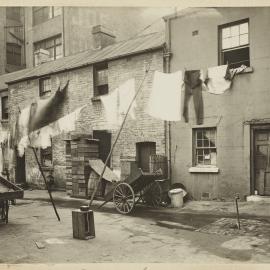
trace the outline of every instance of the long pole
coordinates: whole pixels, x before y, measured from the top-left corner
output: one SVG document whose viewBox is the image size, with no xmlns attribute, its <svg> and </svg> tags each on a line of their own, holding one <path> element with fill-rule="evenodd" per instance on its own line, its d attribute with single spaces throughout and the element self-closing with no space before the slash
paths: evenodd
<svg viewBox="0 0 270 270">
<path fill-rule="evenodd" d="M 145 69 L 145 74 L 143 79 L 141 83 L 128 108 L 124 118 L 118 132 L 115 140 L 113 144 L 107 157 L 101 174 L 100 175 L 94 190 L 91 196 L 90 203 L 89 201 L 89 206 L 91 206 L 95 195 L 97 191 L 98 185 L 101 180 L 102 179 L 107 166 L 109 160 L 111 156 L 117 142 L 120 136 L 122 130 L 126 121 L 128 114 L 134 102 L 142 88 L 142 86 L 144 82 L 150 68 L 150 62 L 149 64 L 146 70 Z"/>
<path fill-rule="evenodd" d="M 54 203 L 54 201 L 49 188 L 48 184 L 46 180 L 46 178 L 41 165 L 38 159 L 36 149 L 33 147 L 31 147 L 32 149 L 37 163 L 43 179 L 47 190 L 49 194 L 50 200 L 53 206 L 55 214 L 56 214 L 58 221 L 60 221 L 60 218 Z"/>
</svg>

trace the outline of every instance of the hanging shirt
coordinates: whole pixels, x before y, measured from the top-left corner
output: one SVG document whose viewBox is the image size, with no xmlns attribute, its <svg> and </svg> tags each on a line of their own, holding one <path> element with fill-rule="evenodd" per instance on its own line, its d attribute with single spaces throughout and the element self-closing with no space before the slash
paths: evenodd
<svg viewBox="0 0 270 270">
<path fill-rule="evenodd" d="M 228 65 L 221 65 L 223 66 L 219 66 L 208 68 L 208 80 L 207 84 L 208 92 L 212 94 L 222 94 L 231 87 L 231 80 L 229 80 L 225 79 L 226 75 L 227 77 Z"/>
<path fill-rule="evenodd" d="M 102 102 L 104 108 L 105 120 L 108 123 L 106 124 L 112 128 L 117 128 L 118 126 L 118 88 L 111 93 L 107 95 L 102 95 L 100 98 Z"/>
<path fill-rule="evenodd" d="M 120 121 L 123 120 L 123 119 L 126 114 L 129 107 L 136 93 L 135 90 L 135 80 L 134 78 L 127 81 L 121 85 L 120 86 L 117 90 L 118 90 L 119 98 L 119 114 L 121 117 Z M 135 119 L 135 110 L 134 112 L 136 105 L 136 100 L 134 100 L 134 101 L 129 112 L 130 116 L 134 119 Z"/>
<path fill-rule="evenodd" d="M 182 74 L 181 70 L 174 73 L 164 73 L 157 71 L 155 71 L 152 90 L 150 96 L 147 110 L 150 115 L 156 118 L 168 121 L 177 121 L 181 120 L 181 90 L 183 82 Z"/>
</svg>

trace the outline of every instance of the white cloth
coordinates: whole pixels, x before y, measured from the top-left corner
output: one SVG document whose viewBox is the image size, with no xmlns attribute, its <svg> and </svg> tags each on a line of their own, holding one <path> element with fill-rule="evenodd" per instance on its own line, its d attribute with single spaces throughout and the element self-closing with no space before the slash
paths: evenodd
<svg viewBox="0 0 270 270">
<path fill-rule="evenodd" d="M 18 118 L 18 125 L 19 137 L 18 139 L 22 138 L 22 137 L 27 135 L 28 133 L 28 129 L 30 113 L 30 106 L 24 108 L 21 112 Z"/>
<path fill-rule="evenodd" d="M 183 83 L 183 75 L 181 71 L 179 71 L 172 73 L 164 73 L 157 71 L 155 71 L 152 90 L 148 104 L 147 110 L 148 114 L 156 118 L 169 121 L 177 121 L 181 120 L 181 90 Z"/>
<path fill-rule="evenodd" d="M 75 130 L 75 126 L 76 122 L 78 119 L 81 111 L 86 105 L 77 109 L 71 113 L 61 118 L 54 122 L 50 123 L 50 124 L 32 132 L 29 134 L 29 138 L 27 135 L 22 138 L 21 139 L 18 145 L 18 153 L 20 157 L 22 157 L 26 148 L 31 145 L 33 147 L 40 148 L 44 149 L 50 146 L 51 146 L 51 138 L 58 135 L 62 134 L 64 132 L 69 132 Z"/>
<path fill-rule="evenodd" d="M 118 88 L 111 93 L 107 95 L 104 95 L 100 97 L 104 108 L 105 118 L 107 125 L 108 125 L 112 128 L 114 128 L 118 126 Z"/>
<path fill-rule="evenodd" d="M 122 118 L 126 115 L 128 108 L 130 105 L 136 93 L 135 88 L 135 78 L 128 80 L 124 83 L 118 88 L 119 100 L 119 113 L 121 117 Z M 136 102 L 136 100 L 134 100 L 134 101 L 129 112 L 130 116 L 134 119 L 135 119 L 135 111 L 134 111 L 137 105 Z M 119 119 L 122 120 L 124 120 L 123 119 Z"/>
<path fill-rule="evenodd" d="M 228 66 L 229 65 L 222 65 L 220 66 L 212 67 L 208 68 L 208 77 L 207 88 L 209 93 L 214 94 L 222 94 L 231 87 L 231 80 L 226 80 L 225 77 L 227 72 Z"/>
</svg>

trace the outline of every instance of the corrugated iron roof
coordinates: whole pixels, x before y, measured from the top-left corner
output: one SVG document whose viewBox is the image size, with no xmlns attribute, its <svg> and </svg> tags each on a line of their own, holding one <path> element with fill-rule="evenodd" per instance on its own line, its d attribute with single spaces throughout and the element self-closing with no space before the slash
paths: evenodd
<svg viewBox="0 0 270 270">
<path fill-rule="evenodd" d="M 98 51 L 90 50 L 70 56 L 61 58 L 54 61 L 47 62 L 40 65 L 34 68 L 26 69 L 24 74 L 14 77 L 7 78 L 6 83 L 12 83 L 32 78 L 35 78 L 59 72 L 76 68 L 104 61 L 108 61 L 126 56 L 143 52 L 150 50 L 157 49 L 162 47 L 165 41 L 164 34 L 163 32 L 156 32 L 131 39 L 124 41 L 122 41 L 106 47 Z"/>
<path fill-rule="evenodd" d="M 14 79 L 19 78 L 20 78 L 30 72 L 33 68 L 25 69 L 10 73 L 7 73 L 0 76 L 0 91 L 7 89 L 8 89 L 8 85 L 5 83 L 7 82 Z"/>
</svg>

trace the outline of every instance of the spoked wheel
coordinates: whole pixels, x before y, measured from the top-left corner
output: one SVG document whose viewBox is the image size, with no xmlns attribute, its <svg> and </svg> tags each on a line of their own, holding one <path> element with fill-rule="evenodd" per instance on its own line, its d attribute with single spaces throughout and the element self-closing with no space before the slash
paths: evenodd
<svg viewBox="0 0 270 270">
<path fill-rule="evenodd" d="M 0 203 L 1 218 L 3 222 L 4 220 L 7 225 L 8 221 L 8 217 L 9 205 L 8 200 L 6 200 L 1 202 Z"/>
<path fill-rule="evenodd" d="M 154 181 L 145 187 L 142 191 L 142 201 L 148 205 L 150 206 L 157 207 L 161 204 L 162 198 L 162 191 L 161 187 L 158 183 Z"/>
<path fill-rule="evenodd" d="M 132 188 L 129 184 L 125 183 L 119 183 L 115 188 L 113 194 L 113 201 L 115 205 L 117 211 L 121 213 L 122 214 L 128 214 L 133 210 L 135 203 L 135 196 L 134 192 Z"/>
</svg>

